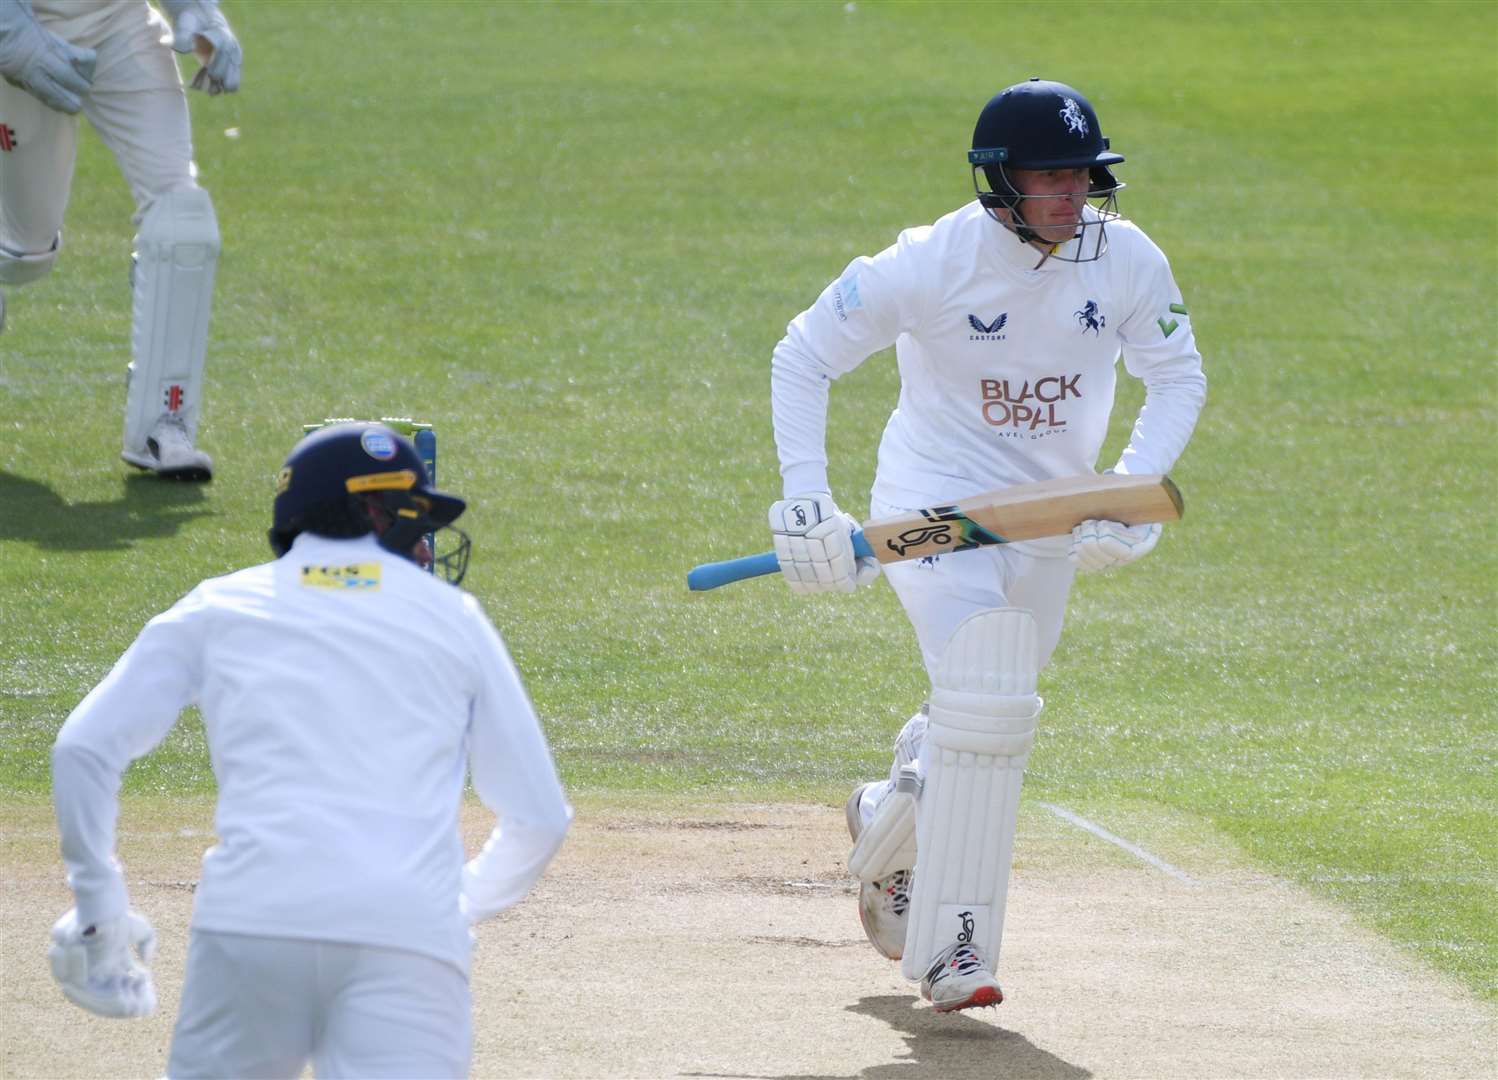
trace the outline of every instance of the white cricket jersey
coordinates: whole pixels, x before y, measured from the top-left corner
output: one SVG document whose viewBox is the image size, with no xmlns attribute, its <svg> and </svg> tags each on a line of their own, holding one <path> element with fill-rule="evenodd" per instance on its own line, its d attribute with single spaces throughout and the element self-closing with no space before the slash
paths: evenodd
<svg viewBox="0 0 1498 1080">
<path fill-rule="evenodd" d="M 161 743 L 186 705 L 200 707 L 218 790 L 215 845 L 205 853 L 193 914 L 194 929 L 383 946 L 423 953 L 467 969 L 470 940 L 459 898 L 462 885 L 477 915 L 488 915 L 523 897 L 562 842 L 571 814 L 531 703 L 500 637 L 474 598 L 383 549 L 371 537 L 336 541 L 303 533 L 282 559 L 204 582 L 146 627 L 104 680 L 70 713 L 53 751 L 54 795 L 69 879 L 83 924 L 122 915 L 129 900 L 112 851 L 119 779 L 129 763 Z M 500 816 L 501 826 L 466 872 L 457 821 L 467 772 L 480 799 Z"/>
<path fill-rule="evenodd" d="M 873 499 L 911 510 L 1021 483 L 1094 472 L 1113 406 L 1117 358 L 1146 385 L 1146 401 L 1115 469 L 1132 474 L 1167 472 L 1185 446 L 1205 398 L 1205 377 L 1182 299 L 1164 255 L 1139 228 L 1120 220 L 1107 224 L 1108 249 L 1100 260 L 1080 264 L 1046 259 L 1000 224 L 975 201 L 926 226 L 903 231 L 894 245 L 872 257 L 859 257 L 790 325 L 772 360 L 772 406 L 785 497 L 828 489 L 825 435 L 827 384 L 893 343 L 901 378 L 900 396 L 880 441 Z"/>
</svg>

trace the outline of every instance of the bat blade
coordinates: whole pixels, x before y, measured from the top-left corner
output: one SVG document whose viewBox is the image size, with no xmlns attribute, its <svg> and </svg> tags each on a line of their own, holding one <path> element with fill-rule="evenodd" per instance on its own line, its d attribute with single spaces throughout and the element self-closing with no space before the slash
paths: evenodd
<svg viewBox="0 0 1498 1080">
<path fill-rule="evenodd" d="M 992 545 L 1068 534 L 1080 522 L 1091 519 L 1113 520 L 1132 525 L 1176 521 L 1184 514 L 1183 498 L 1177 486 L 1165 475 L 1128 476 L 1105 474 L 1062 478 L 1016 486 L 967 498 L 954 504 L 926 508 L 910 514 L 868 522 L 854 534 L 855 551 L 861 556 L 874 555 L 882 564 Z M 694 591 L 703 591 L 740 580 L 776 572 L 779 565 L 772 551 L 697 567 L 688 573 L 688 586 Z"/>
<path fill-rule="evenodd" d="M 863 531 L 880 562 L 892 562 L 1001 543 L 1064 535 L 1083 520 L 1104 519 L 1131 525 L 1178 520 L 1183 513 L 1183 501 L 1176 485 L 1164 475 L 1126 476 L 1106 474 L 1041 481 L 974 496 L 949 505 L 926 508 L 907 515 L 866 523 Z"/>
</svg>

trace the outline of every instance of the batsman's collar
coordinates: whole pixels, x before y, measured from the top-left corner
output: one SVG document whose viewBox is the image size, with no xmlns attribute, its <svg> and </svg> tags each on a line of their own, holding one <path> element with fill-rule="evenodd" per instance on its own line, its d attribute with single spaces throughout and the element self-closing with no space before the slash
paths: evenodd
<svg viewBox="0 0 1498 1080">
<path fill-rule="evenodd" d="M 994 253 L 994 257 L 1008 270 L 1021 273 L 1054 273 L 1073 265 L 1070 261 L 1048 258 L 1041 264 L 1042 253 L 1038 248 L 1020 240 L 1017 234 L 989 216 L 986 223 L 992 227 L 992 243 L 986 246 Z M 1058 253 L 1070 254 L 1080 242 L 1074 238 L 1059 246 Z"/>
</svg>

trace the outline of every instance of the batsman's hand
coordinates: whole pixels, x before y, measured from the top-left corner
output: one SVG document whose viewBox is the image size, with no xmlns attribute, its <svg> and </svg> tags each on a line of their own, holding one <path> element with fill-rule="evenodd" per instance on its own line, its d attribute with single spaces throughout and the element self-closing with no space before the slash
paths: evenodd
<svg viewBox="0 0 1498 1080">
<path fill-rule="evenodd" d="M 205 90 L 210 96 L 239 89 L 242 64 L 242 49 L 215 0 L 169 0 L 165 5 L 173 20 L 174 34 L 169 43 L 176 52 L 195 54 L 202 66 L 191 81 L 192 89 Z"/>
<path fill-rule="evenodd" d="M 116 919 L 80 927 L 75 907 L 63 915 L 52 928 L 48 957 L 53 975 L 68 1000 L 97 1015 L 114 1018 L 148 1017 L 156 1008 L 156 996 L 149 966 L 156 952 L 155 933 L 149 921 L 133 909 Z"/>
<path fill-rule="evenodd" d="M 1164 529 L 1160 524 L 1127 525 L 1115 521 L 1089 519 L 1073 528 L 1068 558 L 1082 572 L 1103 571 L 1135 561 L 1147 554 L 1154 548 Z"/>
<path fill-rule="evenodd" d="M 51 109 L 74 115 L 81 109 L 83 96 L 91 89 L 97 55 L 93 49 L 75 47 L 43 27 L 36 21 L 29 0 L 0 0 L 0 76 L 31 94 Z"/>
<path fill-rule="evenodd" d="M 770 509 L 768 517 L 776 556 L 782 573 L 792 591 L 799 594 L 831 591 L 852 592 L 860 585 L 872 584 L 881 571 L 876 558 L 855 556 L 851 534 L 860 526 L 853 517 L 839 510 L 829 493 L 816 492 L 777 501 Z"/>
</svg>

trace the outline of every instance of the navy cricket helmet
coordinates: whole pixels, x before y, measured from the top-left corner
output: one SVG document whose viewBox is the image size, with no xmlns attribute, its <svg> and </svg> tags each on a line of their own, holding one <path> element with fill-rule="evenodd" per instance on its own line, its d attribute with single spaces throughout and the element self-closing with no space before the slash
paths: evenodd
<svg viewBox="0 0 1498 1080">
<path fill-rule="evenodd" d="M 1103 236 L 1105 222 L 1119 218 L 1115 196 L 1124 185 L 1115 179 L 1109 167 L 1126 159 L 1111 150 L 1091 103 L 1079 91 L 1062 83 L 1035 78 L 1010 86 L 990 99 L 979 114 L 968 157 L 979 202 L 1027 242 L 1036 237 L 1025 225 L 1022 204 L 1026 197 L 1017 189 L 1009 170 L 1089 169 L 1088 199 L 1102 202 L 1079 223 L 1077 237 L 1082 238 L 1088 228 L 1097 228 L 1091 255 L 1083 255 L 1081 242 L 1074 256 L 1056 255 L 1071 261 L 1092 261 L 1105 251 Z M 1008 211 L 1009 221 L 994 212 L 999 210 Z M 1063 198 L 1067 196 L 1028 196 L 1032 198 Z"/>
<path fill-rule="evenodd" d="M 277 557 L 286 554 L 296 536 L 305 531 L 341 539 L 376 532 L 381 547 L 426 567 L 435 559 L 425 540 L 428 534 L 449 527 L 467 509 L 464 499 L 434 488 L 414 444 L 384 424 L 370 422 L 342 422 L 325 426 L 304 437 L 288 455 L 278 477 L 269 542 Z M 466 571 L 470 542 L 461 530 L 451 528 L 460 539 L 454 549 L 434 562 L 447 580 L 456 585 Z"/>
</svg>

